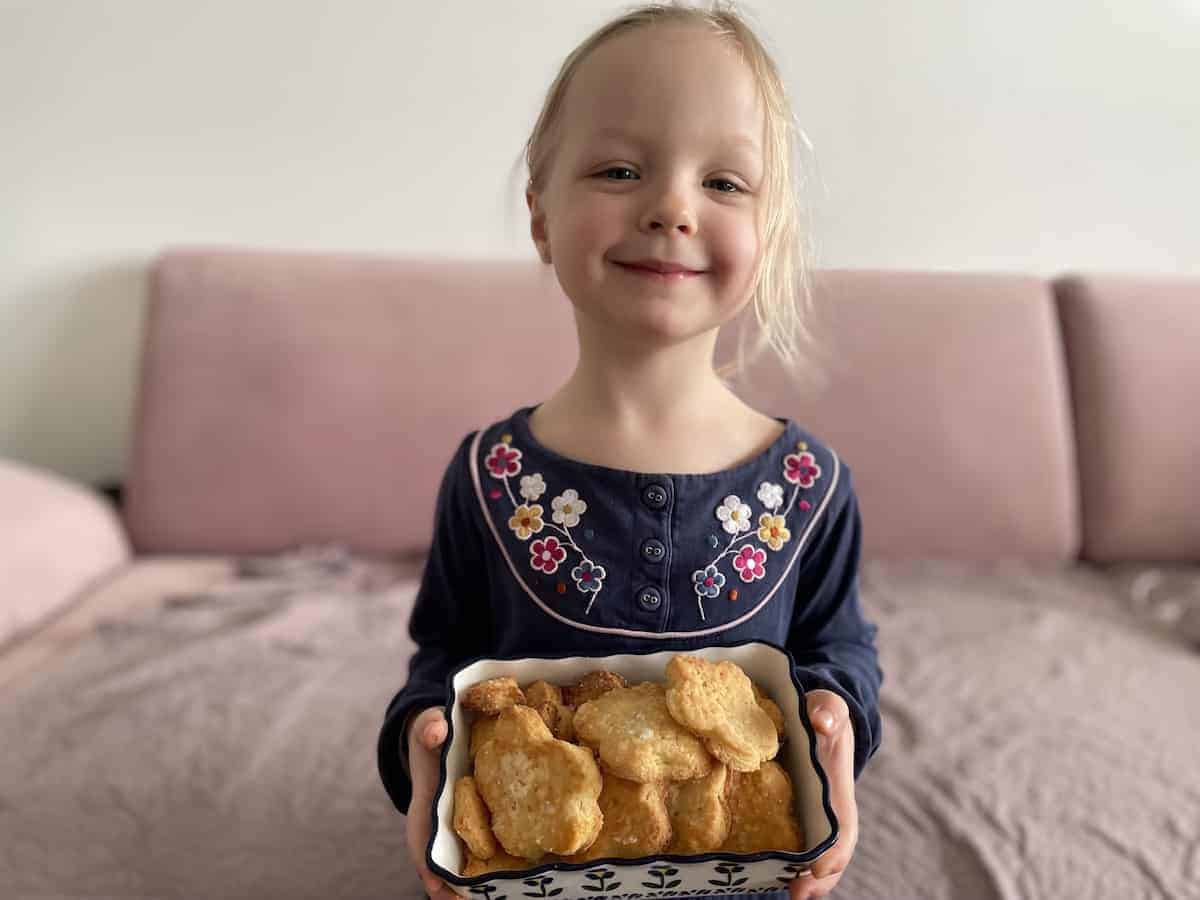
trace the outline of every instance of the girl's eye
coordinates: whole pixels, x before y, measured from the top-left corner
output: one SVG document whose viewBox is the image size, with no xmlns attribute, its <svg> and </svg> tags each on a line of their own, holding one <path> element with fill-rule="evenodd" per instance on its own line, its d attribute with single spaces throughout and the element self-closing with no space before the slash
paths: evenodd
<svg viewBox="0 0 1200 900">
<path fill-rule="evenodd" d="M 743 191 L 738 185 L 727 179 L 717 179 L 710 179 L 708 183 L 727 186 L 718 188 L 718 192 L 725 193 L 737 193 Z M 637 177 L 633 170 L 627 167 L 621 166 L 616 166 L 601 171 L 598 175 L 603 177 L 608 176 L 612 173 L 628 173 Z M 606 180 L 632 180 L 624 177 L 609 178 Z"/>
<path fill-rule="evenodd" d="M 632 170 L 627 167 L 622 167 L 611 167 L 598 174 L 603 176 L 613 172 L 621 172 L 632 173 Z M 618 180 L 628 180 L 630 179 L 620 178 Z"/>
<path fill-rule="evenodd" d="M 731 190 L 727 190 L 723 188 L 719 189 L 719 192 L 726 193 L 730 193 L 741 192 L 742 190 L 738 185 L 726 179 L 711 179 L 710 183 L 725 185 L 727 185 L 733 189 Z"/>
</svg>

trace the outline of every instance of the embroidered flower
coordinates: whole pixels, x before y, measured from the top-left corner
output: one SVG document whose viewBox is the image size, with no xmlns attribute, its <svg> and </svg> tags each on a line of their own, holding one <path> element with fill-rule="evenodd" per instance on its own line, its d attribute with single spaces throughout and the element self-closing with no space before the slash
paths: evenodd
<svg viewBox="0 0 1200 900">
<path fill-rule="evenodd" d="M 525 499 L 532 502 L 537 500 L 547 489 L 543 477 L 540 473 L 533 473 L 535 474 L 523 476 L 520 480 L 520 487 L 519 494 Z"/>
<path fill-rule="evenodd" d="M 520 472 L 521 468 L 520 460 L 522 456 L 521 451 L 511 447 L 506 443 L 496 443 L 492 448 L 485 463 L 491 475 L 496 478 L 503 478 L 515 476 Z"/>
<path fill-rule="evenodd" d="M 734 568 L 738 571 L 742 580 L 748 583 L 764 577 L 766 573 L 763 566 L 766 556 L 765 551 L 751 545 L 744 545 L 733 558 Z"/>
<path fill-rule="evenodd" d="M 579 498 L 576 490 L 568 489 L 561 495 L 552 500 L 553 513 L 552 518 L 554 522 L 570 527 L 578 526 L 581 514 L 587 509 L 587 504 Z"/>
<path fill-rule="evenodd" d="M 717 568 L 725 556 L 731 556 L 734 568 L 743 582 L 750 583 L 766 577 L 765 563 L 768 551 L 778 551 L 791 540 L 788 518 L 794 507 L 805 513 L 812 508 L 807 500 L 798 500 L 801 489 L 811 487 L 821 475 L 821 469 L 806 444 L 800 442 L 795 453 L 785 455 L 782 462 L 782 473 L 786 485 L 764 480 L 759 485 L 755 496 L 767 511 L 759 515 L 757 529 L 743 541 L 741 534 L 751 529 L 753 512 L 736 494 L 727 495 L 714 512 L 729 537 L 726 546 L 702 568 L 693 572 L 693 587 L 696 592 L 700 618 L 705 619 L 704 601 L 719 596 L 726 581 Z M 715 552 L 719 545 L 718 537 L 709 535 L 708 542 Z M 727 592 L 731 601 L 737 601 L 739 591 L 732 589 Z"/>
<path fill-rule="evenodd" d="M 602 586 L 606 573 L 603 567 L 595 565 L 589 560 L 585 560 L 571 570 L 571 575 L 578 589 L 582 591 L 599 591 Z"/>
<path fill-rule="evenodd" d="M 805 488 L 810 488 L 821 475 L 821 469 L 816 463 L 813 455 L 810 451 L 797 454 L 790 454 L 785 457 L 785 466 L 784 477 L 792 483 Z"/>
<path fill-rule="evenodd" d="M 783 516 L 764 513 L 759 518 L 758 538 L 773 550 L 777 551 L 789 540 L 791 535 L 790 531 L 786 526 L 786 521 Z"/>
<path fill-rule="evenodd" d="M 519 505 L 508 522 L 509 526 L 521 540 L 526 540 L 534 533 L 540 532 L 544 527 L 542 506 L 537 504 L 529 505 Z"/>
<path fill-rule="evenodd" d="M 756 496 L 762 504 L 767 508 L 771 510 L 776 509 L 784 503 L 782 486 L 774 483 L 764 481 L 760 486 Z"/>
<path fill-rule="evenodd" d="M 568 528 L 578 525 L 588 506 L 573 488 L 552 499 L 552 521 L 546 521 L 544 507 L 536 502 L 549 489 L 541 473 L 532 473 L 520 478 L 519 494 L 524 503 L 519 502 L 508 480 L 521 473 L 523 452 L 510 446 L 511 435 L 505 434 L 499 443 L 493 444 L 485 460 L 489 473 L 501 482 L 514 511 L 507 523 L 518 539 L 525 540 L 544 530 L 556 532 L 554 536 L 546 535 L 530 544 L 530 565 L 534 570 L 547 574 L 556 572 L 572 550 L 579 554 L 580 562 L 571 572 L 577 588 L 587 599 L 584 615 L 588 615 L 602 588 L 606 574 L 605 569 L 595 564 L 575 541 Z M 566 585 L 561 581 L 554 587 L 560 594 L 566 592 Z M 494 500 L 505 495 L 494 489 L 490 494 Z M 589 541 L 595 536 L 591 528 L 584 530 Z"/>
<path fill-rule="evenodd" d="M 713 598 L 718 596 L 725 583 L 725 576 L 719 571 L 715 565 L 709 565 L 703 570 L 697 570 L 693 574 L 694 589 L 699 597 Z"/>
<path fill-rule="evenodd" d="M 735 535 L 750 529 L 752 513 L 751 508 L 745 504 L 735 495 L 728 495 L 716 510 L 716 516 L 722 522 L 722 526 L 727 533 Z"/>
<path fill-rule="evenodd" d="M 556 537 L 549 536 L 544 539 L 534 541 L 531 545 L 531 563 L 534 568 L 548 574 L 554 573 L 566 556 L 566 551 Z"/>
</svg>

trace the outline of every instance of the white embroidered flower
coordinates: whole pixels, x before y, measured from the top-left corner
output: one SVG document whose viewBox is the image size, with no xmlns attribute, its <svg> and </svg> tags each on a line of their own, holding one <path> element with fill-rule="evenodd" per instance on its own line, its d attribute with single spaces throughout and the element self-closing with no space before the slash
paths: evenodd
<svg viewBox="0 0 1200 900">
<path fill-rule="evenodd" d="M 580 517 L 587 508 L 587 504 L 579 498 L 576 489 L 568 489 L 561 495 L 552 499 L 552 518 L 556 523 L 571 527 L 578 525 Z"/>
<path fill-rule="evenodd" d="M 752 512 L 750 507 L 742 502 L 736 495 L 728 495 L 716 510 L 716 516 L 722 523 L 722 527 L 728 534 L 735 535 L 750 529 L 751 525 Z"/>
<path fill-rule="evenodd" d="M 783 504 L 783 487 L 774 483 L 764 481 L 761 485 L 757 493 L 757 497 L 764 506 L 769 509 L 775 509 Z"/>
<path fill-rule="evenodd" d="M 520 495 L 525 499 L 531 501 L 536 501 L 547 489 L 543 477 L 539 472 L 534 474 L 521 477 L 520 482 Z"/>
</svg>

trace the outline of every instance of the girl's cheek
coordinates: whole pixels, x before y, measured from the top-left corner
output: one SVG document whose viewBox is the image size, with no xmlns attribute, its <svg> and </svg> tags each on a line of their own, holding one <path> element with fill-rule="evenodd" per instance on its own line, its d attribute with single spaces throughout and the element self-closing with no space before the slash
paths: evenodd
<svg viewBox="0 0 1200 900">
<path fill-rule="evenodd" d="M 714 267 L 726 278 L 735 279 L 744 279 L 748 282 L 753 272 L 759 244 L 754 228 L 744 223 L 734 221 L 723 223 L 717 240 L 713 241 L 711 250 Z"/>
<path fill-rule="evenodd" d="M 568 240 L 575 254 L 588 255 L 604 254 L 624 237 L 620 232 L 619 220 L 614 214 L 614 210 L 594 204 L 583 204 L 571 211 L 566 231 Z"/>
</svg>

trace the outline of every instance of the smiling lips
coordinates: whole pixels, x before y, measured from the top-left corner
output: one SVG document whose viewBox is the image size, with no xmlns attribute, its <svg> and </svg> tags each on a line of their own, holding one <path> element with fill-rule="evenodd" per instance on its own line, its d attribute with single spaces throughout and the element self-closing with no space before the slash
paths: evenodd
<svg viewBox="0 0 1200 900">
<path fill-rule="evenodd" d="M 664 281 L 683 281 L 702 274 L 702 270 L 695 270 L 681 264 L 654 259 L 642 259 L 627 262 L 614 260 L 615 264 L 632 273 L 638 275 Z"/>
</svg>

